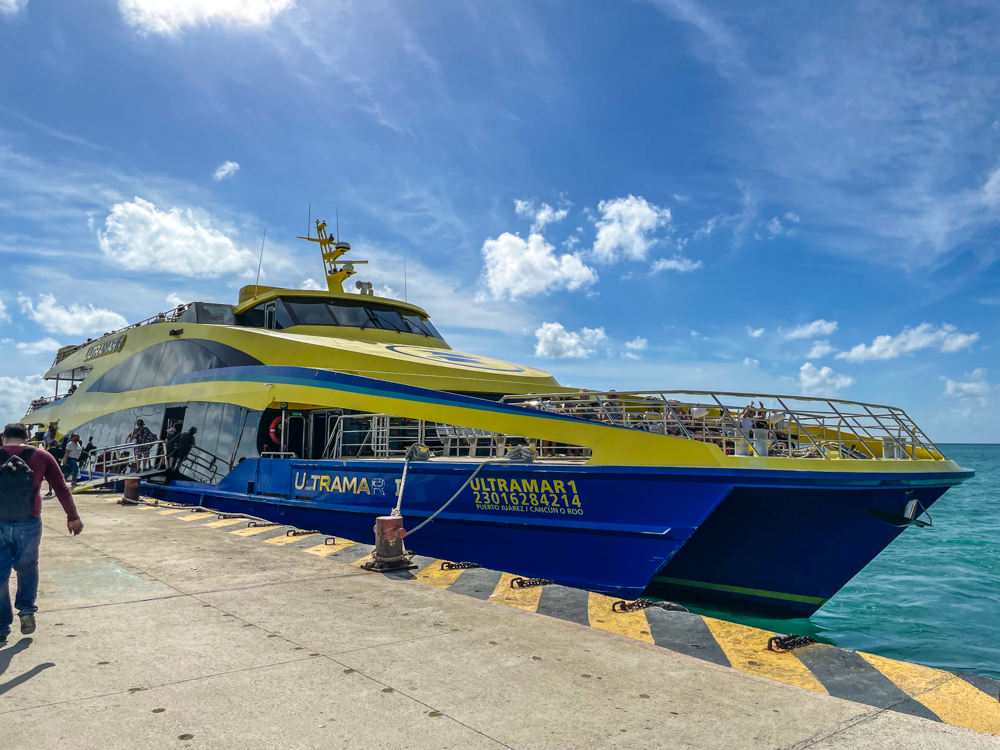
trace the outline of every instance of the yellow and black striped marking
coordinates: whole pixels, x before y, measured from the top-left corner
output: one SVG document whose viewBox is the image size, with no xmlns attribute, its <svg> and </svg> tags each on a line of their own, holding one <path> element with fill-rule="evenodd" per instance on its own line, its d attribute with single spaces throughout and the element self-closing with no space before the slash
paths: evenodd
<svg viewBox="0 0 1000 750">
<path fill-rule="evenodd" d="M 657 608 L 622 613 L 612 612 L 613 597 L 554 584 L 522 589 L 511 589 L 512 574 L 481 568 L 441 570 L 442 560 L 419 556 L 412 558 L 418 569 L 381 574 L 388 577 L 409 581 L 599 629 L 761 677 L 867 705 L 1000 736 L 1000 680 L 980 676 L 955 673 L 818 643 L 783 654 L 767 651 L 767 641 L 775 633 L 692 613 L 667 611 Z M 210 513 L 182 514 L 190 507 L 160 507 L 156 512 L 190 523 L 190 527 L 203 526 L 258 540 L 270 545 L 288 547 L 357 567 L 371 554 L 374 546 L 337 538 L 335 544 L 326 544 L 322 533 L 288 537 L 289 526 L 249 527 L 245 519 L 220 519 Z"/>
</svg>

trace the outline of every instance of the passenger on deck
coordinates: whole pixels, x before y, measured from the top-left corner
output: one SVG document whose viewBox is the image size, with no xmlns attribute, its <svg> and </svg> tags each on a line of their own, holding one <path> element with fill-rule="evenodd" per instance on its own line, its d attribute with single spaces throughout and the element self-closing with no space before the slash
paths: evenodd
<svg viewBox="0 0 1000 750">
<path fill-rule="evenodd" d="M 146 426 L 143 419 L 137 419 L 135 429 L 131 432 L 127 438 L 127 442 L 136 444 L 135 454 L 137 461 L 136 463 L 138 471 L 142 471 L 148 468 L 148 458 L 152 445 L 156 440 L 155 436 Z"/>
<path fill-rule="evenodd" d="M 85 466 L 89 463 L 90 458 L 96 451 L 96 446 L 93 441 L 95 436 L 90 436 L 86 445 L 85 445 L 81 454 L 80 462 L 81 466 Z"/>
<path fill-rule="evenodd" d="M 608 392 L 607 399 L 601 414 L 601 421 L 613 424 L 620 424 L 623 420 L 623 410 L 616 391 L 612 390 Z"/>
<path fill-rule="evenodd" d="M 198 429 L 192 426 L 189 430 L 180 434 L 177 439 L 177 444 L 174 467 L 179 467 L 190 453 L 191 449 L 195 447 L 195 435 Z"/>
<path fill-rule="evenodd" d="M 165 436 L 165 464 L 166 468 L 172 468 L 174 464 L 177 442 L 179 435 L 177 428 L 172 424 L 166 431 Z"/>
</svg>

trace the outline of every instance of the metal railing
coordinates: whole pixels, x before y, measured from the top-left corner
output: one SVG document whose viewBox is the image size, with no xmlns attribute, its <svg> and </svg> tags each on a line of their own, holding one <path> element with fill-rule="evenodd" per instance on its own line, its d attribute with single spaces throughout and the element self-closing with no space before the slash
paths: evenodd
<svg viewBox="0 0 1000 750">
<path fill-rule="evenodd" d="M 80 466 L 81 471 L 87 472 L 91 479 L 142 474 L 159 469 L 165 469 L 166 440 L 159 440 L 147 443 L 129 443 L 94 449 Z"/>
<path fill-rule="evenodd" d="M 943 460 L 945 456 L 902 409 L 883 405 L 811 397 L 708 391 L 586 391 L 574 394 L 536 394 L 503 397 L 502 402 L 631 429 L 714 444 L 727 454 L 805 458 L 897 460 Z M 733 399 L 751 399 L 749 406 L 732 403 Z"/>
<path fill-rule="evenodd" d="M 176 322 L 193 303 L 185 303 L 167 311 L 156 314 L 140 321 L 104 334 L 96 339 L 89 339 L 85 342 L 72 347 L 68 346 L 62 348 L 57 351 L 52 367 L 78 351 L 99 341 L 104 338 L 115 335 L 119 333 L 146 325 L 169 322 Z"/>
<path fill-rule="evenodd" d="M 30 414 L 39 409 L 58 400 L 66 398 L 68 394 L 61 394 L 57 396 L 39 397 L 31 401 L 27 410 L 26 415 Z"/>
<path fill-rule="evenodd" d="M 540 458 L 578 459 L 589 457 L 590 449 L 581 446 L 560 444 L 522 436 L 378 413 L 339 415 L 329 430 L 321 458 L 377 458 L 382 459 L 403 458 L 411 445 L 418 444 L 431 448 L 437 456 L 486 458 L 503 456 L 515 445 L 529 445 Z"/>
<path fill-rule="evenodd" d="M 186 454 L 180 458 L 172 469 L 172 473 L 199 482 L 217 484 L 232 468 L 229 462 L 197 446 L 192 446 Z"/>
<path fill-rule="evenodd" d="M 145 476 L 160 473 L 182 476 L 199 482 L 218 483 L 232 468 L 232 463 L 194 445 L 184 454 L 180 456 L 175 448 L 173 452 L 168 451 L 168 440 L 158 440 L 147 443 L 130 443 L 94 449 L 80 467 L 81 471 L 87 472 L 90 479 L 101 479 L 112 477 Z"/>
</svg>

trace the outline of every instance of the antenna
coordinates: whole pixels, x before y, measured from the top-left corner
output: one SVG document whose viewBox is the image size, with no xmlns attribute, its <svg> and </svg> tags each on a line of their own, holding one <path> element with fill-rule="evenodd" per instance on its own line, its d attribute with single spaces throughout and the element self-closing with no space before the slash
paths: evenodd
<svg viewBox="0 0 1000 750">
<path fill-rule="evenodd" d="M 339 209 L 336 209 L 336 240 L 339 244 Z"/>
<path fill-rule="evenodd" d="M 266 239 L 266 226 L 265 228 L 262 240 L 262 246 L 260 254 L 257 275 L 255 282 L 255 292 L 254 297 L 255 299 L 258 293 L 259 277 L 261 268 L 263 251 L 264 249 L 264 243 Z"/>
<path fill-rule="evenodd" d="M 308 205 L 308 210 L 307 231 L 307 238 L 311 238 L 311 201 Z"/>
<path fill-rule="evenodd" d="M 403 258 L 404 262 L 404 301 L 408 302 L 407 285 L 406 259 L 406 258 L 405 253 Z"/>
</svg>

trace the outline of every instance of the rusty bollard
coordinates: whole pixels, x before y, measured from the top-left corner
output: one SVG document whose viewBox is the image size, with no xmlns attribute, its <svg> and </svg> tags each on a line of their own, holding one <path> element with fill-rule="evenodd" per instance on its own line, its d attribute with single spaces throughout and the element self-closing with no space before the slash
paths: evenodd
<svg viewBox="0 0 1000 750">
<path fill-rule="evenodd" d="M 406 531 L 403 525 L 404 521 L 403 516 L 382 516 L 377 518 L 374 528 L 375 538 L 375 548 L 369 561 L 365 562 L 361 567 L 367 570 L 378 571 L 403 570 L 412 569 L 418 567 L 410 563 L 410 557 L 405 548 L 403 539 L 406 535 Z"/>
<path fill-rule="evenodd" d="M 124 482 L 124 491 L 121 504 L 138 504 L 140 497 L 140 479 L 136 478 L 127 478 Z"/>
</svg>

